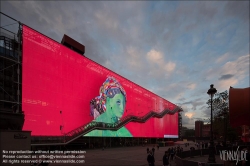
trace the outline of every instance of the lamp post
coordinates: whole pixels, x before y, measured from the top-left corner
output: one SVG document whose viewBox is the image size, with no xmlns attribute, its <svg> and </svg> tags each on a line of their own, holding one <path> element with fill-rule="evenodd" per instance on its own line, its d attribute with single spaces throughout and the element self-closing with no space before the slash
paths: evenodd
<svg viewBox="0 0 250 166">
<path fill-rule="evenodd" d="M 213 100 L 212 102 L 213 96 L 217 91 L 213 86 L 215 85 L 211 84 L 210 87 L 210 88 L 207 93 L 207 94 L 211 96 L 211 116 L 210 133 L 211 133 L 210 136 L 210 141 L 209 152 L 208 163 L 216 163 L 214 152 L 214 148 L 213 133 L 213 122 L 212 118 L 213 120 L 212 104 Z"/>
</svg>

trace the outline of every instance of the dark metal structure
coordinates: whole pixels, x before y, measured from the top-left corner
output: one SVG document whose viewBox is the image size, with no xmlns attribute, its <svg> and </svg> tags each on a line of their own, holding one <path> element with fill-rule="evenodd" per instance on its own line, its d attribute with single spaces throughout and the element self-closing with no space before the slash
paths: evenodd
<svg viewBox="0 0 250 166">
<path fill-rule="evenodd" d="M 21 75 L 21 71 L 22 37 L 22 24 L 16 20 L 5 14 L 1 12 L 1 16 L 11 20 L 12 21 L 17 22 L 18 26 L 16 33 L 8 29 L 7 27 L 3 26 L 0 27 L 0 130 L 21 130 L 24 122 L 24 115 L 21 108 L 21 79 L 22 81 Z"/>
<path fill-rule="evenodd" d="M 181 130 L 182 128 L 182 116 L 180 112 L 178 114 L 179 121 L 178 126 L 178 132 L 180 133 L 178 133 L 180 140 L 182 136 Z"/>
<path fill-rule="evenodd" d="M 212 104 L 213 102 L 213 98 L 214 94 L 218 91 L 213 87 L 215 85 L 211 84 L 210 87 L 210 88 L 207 93 L 207 94 L 211 96 L 211 116 L 210 121 L 211 119 L 211 126 L 210 124 L 211 129 L 210 130 L 211 132 L 210 139 L 209 154 L 208 163 L 214 163 L 216 162 L 214 150 L 213 129 L 213 108 Z"/>
<path fill-rule="evenodd" d="M 85 53 L 85 46 L 81 44 L 65 34 L 64 35 L 62 39 L 61 44 L 62 44 L 78 53 L 82 55 Z"/>
</svg>

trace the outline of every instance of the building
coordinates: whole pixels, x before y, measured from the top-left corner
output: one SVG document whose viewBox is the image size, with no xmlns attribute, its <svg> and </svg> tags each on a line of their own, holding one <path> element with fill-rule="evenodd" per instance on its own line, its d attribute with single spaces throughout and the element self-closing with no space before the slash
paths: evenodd
<svg viewBox="0 0 250 166">
<path fill-rule="evenodd" d="M 211 127 L 210 124 L 204 124 L 202 128 L 202 137 L 210 137 L 210 131 Z"/>
<path fill-rule="evenodd" d="M 202 121 L 195 121 L 195 136 L 196 138 L 201 137 L 210 137 L 210 124 L 204 124 L 204 122 Z"/>
<path fill-rule="evenodd" d="M 242 128 L 242 135 L 241 139 L 245 142 L 250 142 L 250 133 L 249 129 L 250 125 L 250 103 L 249 105 L 250 97 L 250 87 L 246 88 L 232 88 L 232 86 L 229 90 L 229 109 L 230 121 L 230 125 L 235 128 L 240 127 Z"/>
<path fill-rule="evenodd" d="M 202 137 L 202 131 L 204 122 L 202 121 L 195 121 L 195 137 Z"/>
<path fill-rule="evenodd" d="M 62 43 L 57 42 L 29 27 L 20 23 L 19 35 L 18 48 L 19 57 L 15 58 L 16 54 L 10 53 L 14 51 L 14 47 L 9 47 L 6 40 L 3 41 L 3 48 L 1 48 L 1 80 L 4 86 L 1 92 L 1 104 L 0 110 L 1 114 L 6 112 L 22 116 L 23 122 L 19 124 L 19 129 L 31 131 L 32 141 L 32 146 L 49 145 L 66 145 L 70 144 L 91 147 L 127 145 L 148 143 L 156 141 L 158 138 L 167 139 L 178 138 L 180 134 L 179 129 L 181 125 L 180 120 L 180 114 L 177 113 L 183 110 L 176 105 L 147 90 L 127 79 L 95 62 L 83 55 L 86 48 L 67 36 L 63 38 Z M 0 125 L 6 129 L 11 126 L 6 123 Z M 6 82 L 11 80 L 13 85 L 8 86 Z M 17 67 L 12 69 L 11 65 Z M 2 60 L 7 58 L 6 62 Z M 9 61 L 14 63 L 9 64 Z"/>
</svg>

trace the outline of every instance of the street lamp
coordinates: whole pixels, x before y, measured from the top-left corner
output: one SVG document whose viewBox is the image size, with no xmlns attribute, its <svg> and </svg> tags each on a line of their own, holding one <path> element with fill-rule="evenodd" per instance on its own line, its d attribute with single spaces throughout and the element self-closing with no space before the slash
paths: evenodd
<svg viewBox="0 0 250 166">
<path fill-rule="evenodd" d="M 211 133 L 210 136 L 210 143 L 209 152 L 208 163 L 216 163 L 214 152 L 214 148 L 213 133 L 213 127 L 212 129 L 213 124 L 212 117 L 213 119 L 212 105 L 212 101 L 213 103 L 212 99 L 214 95 L 217 91 L 213 86 L 215 85 L 211 84 L 210 87 L 210 88 L 207 93 L 207 94 L 211 96 L 211 116 L 210 133 Z"/>
</svg>

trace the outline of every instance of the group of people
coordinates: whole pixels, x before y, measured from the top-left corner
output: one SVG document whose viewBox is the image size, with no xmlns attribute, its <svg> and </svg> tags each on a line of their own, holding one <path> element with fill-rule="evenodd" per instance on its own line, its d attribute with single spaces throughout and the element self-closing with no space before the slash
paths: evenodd
<svg viewBox="0 0 250 166">
<path fill-rule="evenodd" d="M 204 149 L 208 148 L 208 142 L 202 142 L 198 143 L 199 142 L 195 143 L 195 146 L 199 149 Z"/>
<path fill-rule="evenodd" d="M 175 156 L 177 153 L 181 153 L 183 150 L 183 148 L 178 145 L 177 147 L 168 148 L 168 150 L 164 153 L 162 161 L 163 161 L 163 166 L 169 166 L 171 161 L 173 161 Z M 155 155 L 155 149 L 153 146 L 152 150 L 149 150 L 149 148 L 147 148 L 147 152 L 148 156 L 147 157 L 147 161 L 149 165 L 150 166 L 154 166 L 155 160 L 154 153 Z M 159 151 L 159 147 L 157 145 L 157 147 Z"/>
</svg>

